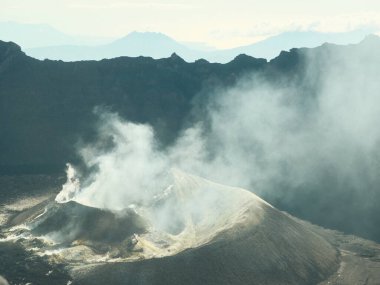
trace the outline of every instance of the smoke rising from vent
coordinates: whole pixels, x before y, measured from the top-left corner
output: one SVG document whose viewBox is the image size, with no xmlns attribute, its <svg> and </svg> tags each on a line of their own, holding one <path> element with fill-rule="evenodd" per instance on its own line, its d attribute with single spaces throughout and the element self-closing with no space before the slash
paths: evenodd
<svg viewBox="0 0 380 285">
<path fill-rule="evenodd" d="M 202 138 L 198 132 L 200 128 L 188 129 L 174 145 L 164 150 L 157 149 L 153 128 L 146 126 L 123 121 L 118 115 L 107 113 L 101 113 L 104 125 L 100 128 L 99 141 L 112 141 L 111 150 L 100 151 L 97 146 L 90 146 L 81 150 L 83 159 L 87 167 L 96 169 L 92 175 L 79 180 L 74 168 L 69 164 L 67 171 L 68 180 L 56 198 L 57 203 L 78 202 L 67 206 L 80 209 L 84 206 L 91 206 L 82 209 L 92 212 L 94 208 L 106 209 L 118 217 L 128 220 L 140 218 L 144 227 L 139 235 L 135 235 L 131 241 L 144 249 L 140 255 L 146 258 L 171 255 L 188 248 L 196 247 L 211 241 L 222 231 L 228 230 L 240 223 L 258 223 L 263 215 L 262 208 L 270 205 L 246 190 L 221 185 L 185 173 L 175 168 L 180 167 L 201 172 L 201 166 L 209 167 Z M 74 239 L 82 234 L 82 229 L 74 226 L 79 222 L 66 225 L 65 231 L 59 230 L 54 237 L 50 232 L 49 237 L 58 243 Z M 254 209 L 251 215 L 246 214 Z"/>
<path fill-rule="evenodd" d="M 283 80 L 272 81 L 270 75 L 256 74 L 243 79 L 233 88 L 211 94 L 207 114 L 191 127 L 182 131 L 174 143 L 163 149 L 158 147 L 153 129 L 149 126 L 125 122 L 115 114 L 103 113 L 99 141 L 107 142 L 111 139 L 113 151 L 103 151 L 94 146 L 83 149 L 81 153 L 86 165 L 97 170 L 83 181 L 81 190 L 75 194 L 77 200 L 106 208 L 121 209 L 133 204 L 146 204 L 170 184 L 167 174 L 170 168 L 176 168 L 226 184 L 247 188 L 259 194 L 269 201 L 295 214 L 320 224 L 380 239 L 380 234 L 376 226 L 376 214 L 380 214 L 375 204 L 380 195 L 378 188 L 380 164 L 379 148 L 380 144 L 380 130 L 378 126 L 380 119 L 380 58 L 373 47 L 374 39 L 369 38 L 359 45 L 336 49 L 333 45 L 321 47 L 312 52 L 299 50 L 303 61 L 304 72 L 296 78 L 289 75 Z M 372 217 L 370 221 L 360 222 L 367 217 Z"/>
</svg>

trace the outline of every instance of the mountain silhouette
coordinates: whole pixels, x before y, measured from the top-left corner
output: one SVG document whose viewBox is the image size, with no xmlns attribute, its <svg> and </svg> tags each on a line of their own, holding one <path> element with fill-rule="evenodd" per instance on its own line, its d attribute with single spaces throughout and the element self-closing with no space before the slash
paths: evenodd
<svg viewBox="0 0 380 285">
<path fill-rule="evenodd" d="M 156 59 L 169 57 L 171 53 L 176 53 L 187 61 L 194 61 L 200 58 L 203 58 L 211 62 L 215 62 L 226 63 L 232 60 L 239 54 L 246 54 L 258 58 L 262 58 L 271 59 L 279 55 L 281 51 L 293 48 L 309 47 L 310 48 L 319 46 L 326 42 L 338 44 L 347 44 L 360 42 L 369 32 L 365 30 L 358 30 L 353 32 L 339 33 L 301 32 L 286 32 L 249 45 L 228 49 L 206 51 L 197 49 L 192 46 L 180 43 L 173 39 L 161 33 L 147 32 L 133 32 L 124 37 L 107 44 L 94 46 L 74 45 L 71 44 L 32 48 L 26 50 L 27 55 L 40 59 L 47 59 L 68 61 L 89 60 L 99 60 L 105 58 L 112 58 L 122 56 L 128 56 L 132 57 L 143 56 L 151 57 Z"/>
</svg>

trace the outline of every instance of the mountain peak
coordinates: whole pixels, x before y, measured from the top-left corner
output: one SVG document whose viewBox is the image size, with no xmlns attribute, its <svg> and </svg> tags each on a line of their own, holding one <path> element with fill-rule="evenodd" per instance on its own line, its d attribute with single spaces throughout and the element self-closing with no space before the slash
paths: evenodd
<svg viewBox="0 0 380 285">
<path fill-rule="evenodd" d="M 183 58 L 178 55 L 176 54 L 178 53 L 173 52 L 170 57 L 169 56 L 170 61 L 178 63 L 183 63 L 186 61 Z"/>
<path fill-rule="evenodd" d="M 249 55 L 243 54 L 239 54 L 231 61 L 227 64 L 237 65 L 241 67 L 250 68 L 252 68 L 252 66 L 258 67 L 263 66 L 267 63 L 267 60 L 262 58 L 256 58 Z"/>
<path fill-rule="evenodd" d="M 5 42 L 0 40 L 0 61 L 2 62 L 4 59 L 9 57 L 13 55 L 22 53 L 21 47 L 16 44 L 13 42 Z"/>
<path fill-rule="evenodd" d="M 372 44 L 374 43 L 379 44 L 380 42 L 380 37 L 378 35 L 372 34 L 367 35 L 364 39 L 363 39 L 361 43 L 368 44 Z"/>
<path fill-rule="evenodd" d="M 170 57 L 170 58 L 175 59 L 183 59 L 181 57 L 174 52 L 173 52 Z"/>
<path fill-rule="evenodd" d="M 135 31 L 128 34 L 122 38 L 118 40 L 116 40 L 116 42 L 127 41 L 174 41 L 173 39 L 166 35 L 162 33 L 154 32 L 141 32 Z"/>
<path fill-rule="evenodd" d="M 0 40 L 0 49 L 11 49 L 17 51 L 21 51 L 21 47 L 15 43 L 10 41 L 8 42 L 7 42 Z"/>
<path fill-rule="evenodd" d="M 130 33 L 126 36 L 133 37 L 145 36 L 156 37 L 162 37 L 169 38 L 168 36 L 160 32 L 144 32 L 134 31 Z"/>
</svg>

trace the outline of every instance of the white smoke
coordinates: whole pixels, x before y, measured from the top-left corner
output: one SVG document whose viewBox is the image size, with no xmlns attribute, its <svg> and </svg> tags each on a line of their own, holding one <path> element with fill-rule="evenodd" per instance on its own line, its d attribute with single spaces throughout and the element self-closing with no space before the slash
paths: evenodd
<svg viewBox="0 0 380 285">
<path fill-rule="evenodd" d="M 229 185 L 244 187 L 268 197 L 277 197 L 285 201 L 294 199 L 295 192 L 286 189 L 311 189 L 315 187 L 324 188 L 326 176 L 333 180 L 339 192 L 348 185 L 356 191 L 365 191 L 365 186 L 378 181 L 380 134 L 378 126 L 380 119 L 380 79 L 380 60 L 370 38 L 358 47 L 337 48 L 333 46 L 322 47 L 305 57 L 307 67 L 298 86 L 293 82 L 273 83 L 264 77 L 256 76 L 244 79 L 232 89 L 214 94 L 215 99 L 209 109 L 207 127 L 197 124 L 181 133 L 175 143 L 164 149 L 158 148 L 153 130 L 150 126 L 126 122 L 116 115 L 107 113 L 102 115 L 104 124 L 100 130 L 100 141 L 111 137 L 114 145 L 111 152 L 101 151 L 96 147 L 86 147 L 81 153 L 87 166 L 97 168 L 96 173 L 81 183 L 82 189 L 76 194 L 75 199 L 84 203 L 112 209 L 120 209 L 134 205 L 148 204 L 170 186 L 169 169 L 176 168 Z M 318 195 L 325 196 L 327 201 L 329 193 L 321 191 Z"/>
<path fill-rule="evenodd" d="M 59 203 L 65 203 L 73 199 L 79 191 L 80 189 L 80 184 L 79 180 L 76 176 L 76 173 L 74 167 L 70 164 L 68 162 L 66 173 L 67 179 L 66 183 L 62 186 L 62 189 L 60 193 L 56 196 L 55 200 Z"/>
<path fill-rule="evenodd" d="M 333 46 L 324 46 L 312 51 L 303 58 L 306 67 L 303 72 L 297 71 L 297 77 L 282 81 L 272 82 L 270 78 L 256 75 L 243 81 L 235 87 L 221 94 L 214 94 L 216 107 L 210 111 L 211 126 L 207 136 L 216 154 L 209 176 L 221 182 L 238 185 L 252 190 L 271 202 L 281 206 L 315 222 L 380 240 L 380 232 L 377 226 L 380 214 L 376 202 L 380 196 L 378 188 L 380 181 L 380 87 L 380 57 L 378 52 L 379 38 L 369 38 L 358 46 L 339 47 Z"/>
<path fill-rule="evenodd" d="M 166 149 L 158 149 L 153 130 L 151 126 L 123 121 L 118 115 L 105 112 L 101 114 L 103 124 L 100 128 L 99 141 L 106 141 L 111 139 L 113 146 L 110 151 L 102 151 L 95 145 L 87 146 L 80 151 L 87 168 L 96 167 L 96 172 L 79 182 L 73 166 L 68 163 L 67 176 L 67 183 L 63 185 L 63 190 L 56 196 L 56 201 L 62 203 L 74 200 L 86 205 L 115 210 L 120 210 L 128 207 L 143 206 L 149 205 L 156 199 L 168 192 L 173 182 L 172 170 L 177 168 L 202 175 L 206 173 L 200 170 L 205 166 L 208 170 L 204 140 L 200 134 L 201 128 L 197 127 L 186 130 L 173 146 Z"/>
<path fill-rule="evenodd" d="M 257 223 L 262 216 L 262 207 L 266 203 L 251 193 L 241 189 L 220 185 L 192 175 L 186 174 L 176 168 L 203 173 L 202 166 L 210 172 L 211 166 L 207 161 L 203 138 L 200 134 L 201 127 L 187 129 L 174 145 L 164 150 L 157 148 L 153 130 L 150 126 L 125 122 L 116 114 L 102 113 L 104 125 L 100 129 L 100 140 L 112 139 L 113 147 L 108 151 L 101 151 L 98 147 L 90 146 L 81 151 L 84 161 L 89 168 L 96 167 L 94 174 L 83 179 L 80 185 L 73 166 L 69 165 L 67 170 L 68 180 L 56 198 L 59 203 L 74 201 L 83 205 L 109 210 L 123 216 L 126 209 L 132 210 L 148 224 L 147 233 L 135 237 L 138 246 L 142 246 L 144 258 L 170 255 L 190 247 L 195 247 L 210 241 L 219 233 L 243 222 Z M 56 241 L 66 240 L 78 230 L 71 225 L 67 225 L 50 237 Z M 246 212 L 255 209 L 248 218 Z"/>
<path fill-rule="evenodd" d="M 101 139 L 105 139 L 111 136 L 114 146 L 111 152 L 99 153 L 99 149 L 89 147 L 81 151 L 88 166 L 96 166 L 98 170 L 92 178 L 88 186 L 84 186 L 81 192 L 77 195 L 77 199 L 86 203 L 86 200 L 91 199 L 91 203 L 106 208 L 121 209 L 133 204 L 143 204 L 150 200 L 152 196 L 156 195 L 158 191 L 162 191 L 165 187 L 163 178 L 168 170 L 168 161 L 161 152 L 156 150 L 153 131 L 150 126 L 123 122 L 118 116 L 110 114 L 103 114 L 106 123 L 101 129 Z"/>
</svg>

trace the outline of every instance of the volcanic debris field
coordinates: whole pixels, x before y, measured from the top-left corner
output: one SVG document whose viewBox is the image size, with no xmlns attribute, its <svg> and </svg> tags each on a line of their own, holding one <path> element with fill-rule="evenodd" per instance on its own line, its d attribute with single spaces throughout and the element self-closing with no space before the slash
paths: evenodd
<svg viewBox="0 0 380 285">
<path fill-rule="evenodd" d="M 9 229 L 22 219 L 26 220 L 54 202 L 54 198 L 59 192 L 62 184 L 65 180 L 65 176 L 30 175 L 26 176 L 1 176 L 1 189 L 12 187 L 19 190 L 2 197 L 2 218 L 0 250 L 0 272 L 9 280 L 10 284 L 164 284 L 379 284 L 380 276 L 380 246 L 373 242 L 314 226 L 275 209 L 258 198 L 256 206 L 247 209 L 246 217 L 256 216 L 253 220 L 248 218 L 249 223 L 238 223 L 220 232 L 203 244 L 186 248 L 172 255 L 149 258 L 140 258 L 128 260 L 113 259 L 107 254 L 109 260 L 95 261 L 68 259 L 58 254 L 40 255 L 37 248 L 41 248 L 41 241 L 37 240 L 26 241 L 22 238 L 7 240 Z M 204 183 L 203 179 L 182 174 L 182 179 L 190 179 L 196 183 Z M 70 241 L 60 246 L 71 247 L 76 241 Z M 101 243 L 112 243 L 108 238 Z M 131 233 L 123 233 L 125 237 Z M 85 235 L 79 238 L 86 239 Z"/>
</svg>

